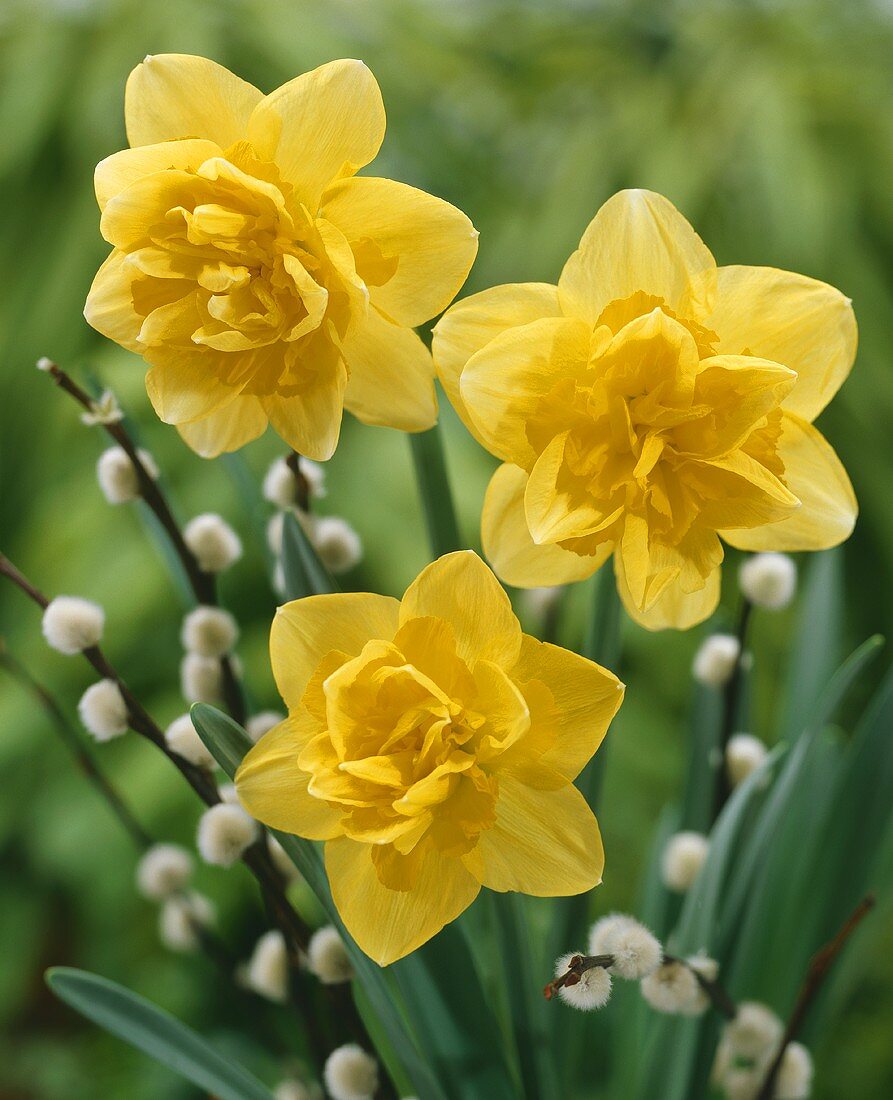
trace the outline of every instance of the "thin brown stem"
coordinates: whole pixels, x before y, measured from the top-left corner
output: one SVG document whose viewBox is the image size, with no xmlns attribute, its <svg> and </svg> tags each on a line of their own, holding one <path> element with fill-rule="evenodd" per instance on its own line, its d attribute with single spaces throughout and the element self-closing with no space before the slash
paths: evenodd
<svg viewBox="0 0 893 1100">
<path fill-rule="evenodd" d="M 310 486 L 308 481 L 300 467 L 300 455 L 293 449 L 286 458 L 286 462 L 295 479 L 296 487 L 296 505 L 302 512 L 310 512 Z"/>
<path fill-rule="evenodd" d="M 726 751 L 729 742 L 735 732 L 743 684 L 743 666 L 747 636 L 753 605 L 748 599 L 743 598 L 740 611 L 736 634 L 739 645 L 739 651 L 732 673 L 723 690 L 722 716 L 717 756 L 712 821 L 717 819 L 731 793 L 731 786 L 726 765 Z"/>
<path fill-rule="evenodd" d="M 806 1017 L 818 994 L 831 967 L 856 929 L 875 905 L 876 900 L 874 894 L 868 894 L 856 907 L 832 940 L 823 946 L 812 958 L 793 1010 L 786 1027 L 776 1055 L 768 1070 L 756 1100 L 771 1100 L 786 1047 L 798 1037 Z"/>
</svg>

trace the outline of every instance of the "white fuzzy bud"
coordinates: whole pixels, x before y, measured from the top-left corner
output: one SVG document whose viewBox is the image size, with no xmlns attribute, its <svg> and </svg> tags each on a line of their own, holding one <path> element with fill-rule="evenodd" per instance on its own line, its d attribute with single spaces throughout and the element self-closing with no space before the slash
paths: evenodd
<svg viewBox="0 0 893 1100">
<path fill-rule="evenodd" d="M 287 883 L 297 880 L 300 876 L 298 869 L 279 841 L 274 836 L 268 836 L 268 842 L 270 855 L 273 863 Z"/>
<path fill-rule="evenodd" d="M 317 930 L 310 939 L 307 952 L 307 964 L 310 971 L 325 984 L 336 984 L 352 980 L 354 973 L 353 968 L 343 940 L 335 927 L 330 925 Z"/>
<path fill-rule="evenodd" d="M 522 597 L 523 604 L 528 613 L 538 618 L 543 618 L 553 609 L 560 599 L 564 589 L 562 585 L 530 588 L 524 591 Z"/>
<path fill-rule="evenodd" d="M 757 554 L 747 559 L 740 568 L 739 581 L 742 592 L 749 601 L 757 606 L 772 610 L 780 610 L 787 606 L 792 600 L 796 590 L 797 578 L 797 568 L 793 560 L 785 554 L 772 552 Z"/>
<path fill-rule="evenodd" d="M 205 572 L 216 573 L 224 571 L 237 561 L 242 555 L 242 544 L 237 534 L 219 515 L 212 513 L 204 513 L 192 519 L 186 526 L 183 533 L 185 542 L 196 558 L 200 568 Z"/>
<path fill-rule="evenodd" d="M 80 417 L 82 423 L 88 426 L 107 425 L 119 422 L 123 419 L 123 413 L 112 390 L 106 389 L 98 399 L 91 400 L 89 410 L 82 413 Z"/>
<path fill-rule="evenodd" d="M 686 959 L 687 966 L 695 973 L 696 981 L 699 976 L 711 982 L 715 981 L 719 972 L 719 965 L 717 961 L 703 954 L 699 954 Z M 699 981 L 697 996 L 690 1007 L 687 1014 L 692 1015 L 698 1015 L 705 1011 L 710 1005 L 710 998 Z"/>
<path fill-rule="evenodd" d="M 287 595 L 284 568 L 283 564 L 281 560 L 277 560 L 274 564 L 272 578 L 272 587 L 275 593 L 280 597 L 284 599 Z"/>
<path fill-rule="evenodd" d="M 282 510 L 296 506 L 298 499 L 298 487 L 297 480 L 286 459 L 281 457 L 273 462 L 266 473 L 263 483 L 263 494 L 266 500 Z M 317 499 L 326 495 L 324 485 L 325 475 L 321 466 L 302 457 L 299 461 L 299 468 L 307 486 L 309 499 Z"/>
<path fill-rule="evenodd" d="M 47 643 L 54 649 L 66 655 L 73 655 L 98 644 L 102 637 L 105 620 L 104 610 L 100 605 L 80 597 L 59 596 L 49 602 L 43 613 L 42 630 Z"/>
<path fill-rule="evenodd" d="M 767 749 L 764 743 L 754 735 L 747 733 L 737 733 L 732 736 L 727 743 L 725 757 L 725 764 L 728 777 L 732 786 L 737 786 L 764 763 L 767 755 Z"/>
<path fill-rule="evenodd" d="M 664 849 L 661 866 L 664 885 L 675 892 L 683 893 L 690 889 L 700 872 L 709 852 L 709 839 L 702 834 L 691 831 L 683 831 L 669 837 Z"/>
<path fill-rule="evenodd" d="M 238 638 L 238 627 L 234 617 L 227 611 L 213 606 L 199 606 L 187 614 L 183 621 L 181 631 L 181 642 L 186 650 L 207 657 L 221 657 L 232 649 Z"/>
<path fill-rule="evenodd" d="M 700 999 L 700 989 L 697 979 L 688 966 L 680 962 L 665 962 L 641 981 L 640 986 L 643 997 L 650 1006 L 657 1011 L 669 1014 L 692 1014 Z"/>
<path fill-rule="evenodd" d="M 273 514 L 267 522 L 266 529 L 266 534 L 267 542 L 270 552 L 275 556 L 281 555 L 282 551 L 284 524 L 284 512 L 279 511 Z"/>
<path fill-rule="evenodd" d="M 164 735 L 167 746 L 173 752 L 198 767 L 212 770 L 216 765 L 216 761 L 196 731 L 189 714 L 184 714 L 175 719 L 167 728 Z"/>
<path fill-rule="evenodd" d="M 663 953 L 661 944 L 648 928 L 632 917 L 622 914 L 614 914 L 595 923 L 590 933 L 590 954 L 613 954 L 614 961 L 610 968 L 611 975 L 630 980 L 640 980 L 661 965 Z"/>
<path fill-rule="evenodd" d="M 222 699 L 223 689 L 222 667 L 219 659 L 202 656 L 196 653 L 187 653 L 182 660 L 180 668 L 181 692 L 187 702 L 217 703 Z"/>
<path fill-rule="evenodd" d="M 322 1090 L 317 1083 L 307 1083 L 293 1079 L 289 1079 L 281 1082 L 273 1089 L 274 1100 L 324 1100 Z"/>
<path fill-rule="evenodd" d="M 722 1040 L 735 1057 L 758 1060 L 764 1058 L 770 1050 L 778 1046 L 783 1030 L 781 1022 L 773 1011 L 764 1004 L 757 1002 L 744 1002 L 739 1005 L 736 1015 L 725 1027 Z"/>
<path fill-rule="evenodd" d="M 197 844 L 200 855 L 207 863 L 226 867 L 232 865 L 260 836 L 259 825 L 241 807 L 226 803 L 219 803 L 206 810 L 200 818 L 197 835 Z"/>
<path fill-rule="evenodd" d="M 84 692 L 78 704 L 78 711 L 83 725 L 97 740 L 102 742 L 110 740 L 125 733 L 129 725 L 127 705 L 116 683 L 110 679 L 104 679 L 92 685 Z"/>
<path fill-rule="evenodd" d="M 282 933 L 277 930 L 273 930 L 262 935 L 256 944 L 245 970 L 245 981 L 249 988 L 259 995 L 269 1000 L 280 1003 L 286 1001 L 288 990 L 288 958 L 286 944 Z"/>
<path fill-rule="evenodd" d="M 356 1044 L 346 1044 L 333 1051 L 327 1058 L 324 1069 L 324 1080 L 326 1088 L 333 1100 L 372 1100 L 378 1088 L 379 1075 L 377 1061 Z"/>
<path fill-rule="evenodd" d="M 246 723 L 246 731 L 252 741 L 256 743 L 262 736 L 285 719 L 285 715 L 278 711 L 269 710 L 261 712 L 249 718 Z"/>
<path fill-rule="evenodd" d="M 603 967 L 594 967 L 583 972 L 578 983 L 571 985 L 564 985 L 559 988 L 559 997 L 570 1006 L 582 1011 L 591 1011 L 602 1008 L 610 998 L 612 981 L 610 973 Z M 573 959 L 581 953 L 573 952 L 562 956 L 555 962 L 555 977 L 560 977 L 567 972 Z"/>
<path fill-rule="evenodd" d="M 339 517 L 330 516 L 317 519 L 311 528 L 311 540 L 321 560 L 330 571 L 335 574 L 344 573 L 357 565 L 362 558 L 363 549 L 360 537 L 347 521 Z"/>
<path fill-rule="evenodd" d="M 725 634 L 714 634 L 705 639 L 696 653 L 692 669 L 695 680 L 707 686 L 720 687 L 727 683 L 734 671 L 740 655 L 740 644 L 736 636 Z"/>
<path fill-rule="evenodd" d="M 191 893 L 187 895 L 171 897 L 164 902 L 159 915 L 159 934 L 163 944 L 172 950 L 184 952 L 197 950 L 200 945 L 199 930 L 212 926 L 215 914 L 213 904 L 203 894 Z"/>
<path fill-rule="evenodd" d="M 97 463 L 97 479 L 102 492 L 109 504 L 115 505 L 134 501 L 141 495 L 136 469 L 124 449 L 118 446 L 114 446 L 102 452 Z M 142 465 L 153 480 L 159 476 L 159 470 L 151 454 L 140 448 L 137 453 Z"/>
<path fill-rule="evenodd" d="M 52 359 L 46 356 L 42 356 L 36 360 L 36 369 L 42 372 L 51 372 L 56 364 Z"/>
<path fill-rule="evenodd" d="M 805 1100 L 811 1093 L 813 1074 L 813 1062 L 809 1052 L 800 1042 L 791 1042 L 785 1047 L 775 1084 L 774 1100 Z"/>
<path fill-rule="evenodd" d="M 185 889 L 191 878 L 193 870 L 193 859 L 189 852 L 178 845 L 164 843 L 151 846 L 138 863 L 136 874 L 137 887 L 141 895 L 150 900 L 162 900 Z"/>
<path fill-rule="evenodd" d="M 764 1066 L 731 1066 L 724 1075 L 721 1081 L 722 1090 L 726 1100 L 755 1100 L 764 1079 L 766 1070 Z"/>
<path fill-rule="evenodd" d="M 223 783 L 218 788 L 218 795 L 221 801 L 228 804 L 240 805 L 237 790 L 234 783 Z"/>
</svg>

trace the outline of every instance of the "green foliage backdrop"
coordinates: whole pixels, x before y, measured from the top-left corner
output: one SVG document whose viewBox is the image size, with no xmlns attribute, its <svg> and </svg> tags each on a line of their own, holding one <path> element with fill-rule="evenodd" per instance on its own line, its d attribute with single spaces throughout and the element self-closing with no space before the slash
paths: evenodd
<svg viewBox="0 0 893 1100">
<path fill-rule="evenodd" d="M 182 517 L 217 507 L 239 528 L 249 553 L 224 582 L 224 597 L 243 623 L 242 651 L 259 707 L 276 704 L 264 649 L 274 600 L 266 580 L 262 504 L 246 504 L 234 463 L 203 463 L 149 413 L 138 360 L 98 339 L 80 316 L 90 279 L 105 253 L 92 192 L 92 166 L 124 144 L 122 107 L 125 76 L 146 53 L 194 52 L 215 58 L 266 90 L 332 57 L 363 57 L 381 83 L 390 122 L 381 171 L 455 201 L 481 230 L 481 251 L 466 290 L 526 279 L 554 280 L 596 207 L 620 186 L 644 186 L 666 193 L 697 227 L 721 263 L 772 264 L 827 279 L 853 298 L 862 338 L 856 370 L 821 425 L 851 473 L 863 514 L 845 555 L 848 614 L 840 649 L 888 626 L 893 610 L 891 317 L 893 313 L 893 10 L 880 0 L 796 0 L 600 3 L 583 0 L 177 0 L 3 0 L 0 9 L 0 255 L 4 275 L 0 306 L 0 543 L 46 591 L 86 594 L 107 606 L 110 654 L 162 722 L 179 714 L 177 629 L 164 562 L 145 537 L 137 510 L 108 508 L 92 474 L 100 442 L 32 363 L 43 353 L 112 385 L 162 467 Z M 0 1096 L 5 1098 L 186 1097 L 193 1095 L 140 1057 L 74 1018 L 43 990 L 41 972 L 51 962 L 83 966 L 121 980 L 239 1050 L 245 1006 L 197 959 L 170 956 L 156 943 L 155 911 L 134 894 L 129 844 L 73 769 L 31 700 L 5 679 L 0 685 L 0 1029 Z M 672 638 L 628 630 L 624 676 L 632 690 L 611 736 L 611 763 L 602 818 L 609 864 L 599 906 L 632 905 L 657 815 L 682 775 L 694 634 Z M 399 434 L 349 423 L 330 469 L 326 510 L 348 516 L 365 540 L 366 556 L 350 585 L 398 593 L 427 558 L 408 445 Z M 893 939 L 889 890 L 860 949 L 842 1023 L 817 1057 L 818 1097 L 888 1095 L 893 1085 L 889 1032 Z M 199 808 L 151 748 L 126 738 L 103 751 L 104 760 L 151 832 L 164 839 L 191 840 Z M 12 590 L 0 589 L 0 632 L 72 705 L 88 682 L 80 665 L 44 650 L 35 611 Z M 473 541 L 490 462 L 445 408 L 448 455 L 466 537 Z M 246 954 L 263 918 L 241 876 L 205 869 L 198 884 L 218 899 Z M 792 613 L 760 621 L 754 639 L 767 669 L 783 656 Z M 245 460 L 258 477 L 278 449 L 271 436 L 249 448 Z M 761 684 L 754 726 L 770 742 L 779 731 L 762 726 L 774 693 L 771 679 Z M 564 624 L 569 643 L 579 642 L 583 610 L 577 599 Z"/>
</svg>

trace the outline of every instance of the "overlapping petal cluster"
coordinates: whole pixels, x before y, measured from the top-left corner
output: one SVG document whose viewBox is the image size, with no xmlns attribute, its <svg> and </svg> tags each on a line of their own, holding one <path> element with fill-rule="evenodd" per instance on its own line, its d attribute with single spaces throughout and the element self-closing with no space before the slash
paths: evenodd
<svg viewBox="0 0 893 1100">
<path fill-rule="evenodd" d="M 459 302 L 435 327 L 434 355 L 442 383 L 467 426 L 483 445 L 504 462 L 489 486 L 482 519 L 484 548 L 498 574 L 510 584 L 531 587 L 584 579 L 613 555 L 618 588 L 629 613 L 649 628 L 688 627 L 712 614 L 719 597 L 722 542 L 747 550 L 814 550 L 832 546 L 849 537 L 857 510 L 851 485 L 836 455 L 812 423 L 846 378 L 855 356 L 856 328 L 850 301 L 827 284 L 784 271 L 751 267 L 718 267 L 704 243 L 667 199 L 645 190 L 615 194 L 598 212 L 555 285 L 524 284 L 496 287 Z"/>
<path fill-rule="evenodd" d="M 273 672 L 290 714 L 249 752 L 235 778 L 239 796 L 248 813 L 274 828 L 325 842 L 325 862 L 335 901 L 347 927 L 364 951 L 384 965 L 414 950 L 465 909 L 483 886 L 544 896 L 579 894 L 600 882 L 603 853 L 596 819 L 572 781 L 596 750 L 622 700 L 623 687 L 610 672 L 574 654 L 523 634 L 505 593 L 484 563 L 470 551 L 444 556 L 423 571 L 400 601 L 371 593 L 312 596 L 280 607 L 271 632 Z"/>
<path fill-rule="evenodd" d="M 392 180 L 355 175 L 376 156 L 385 134 L 385 115 L 379 89 L 370 71 L 359 61 L 336 61 L 300 76 L 267 96 L 210 60 L 182 55 L 149 56 L 128 79 L 125 106 L 129 148 L 100 162 L 95 175 L 103 236 L 114 247 L 91 287 L 84 315 L 97 330 L 147 359 L 147 391 L 159 417 L 176 426 L 195 451 L 210 456 L 237 448 L 262 433 L 269 421 L 287 442 L 310 458 L 327 459 L 336 448 L 344 406 L 364 421 L 414 431 L 431 427 L 437 412 L 430 355 L 412 328 L 445 309 L 463 282 L 476 255 L 477 235 L 466 216 L 444 201 Z"/>
</svg>

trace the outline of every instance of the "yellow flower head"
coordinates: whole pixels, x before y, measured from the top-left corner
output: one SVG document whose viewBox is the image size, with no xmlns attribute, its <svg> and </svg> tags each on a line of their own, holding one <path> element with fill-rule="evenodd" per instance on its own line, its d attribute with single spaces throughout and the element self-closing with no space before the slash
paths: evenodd
<svg viewBox="0 0 893 1100">
<path fill-rule="evenodd" d="M 95 179 L 103 237 L 114 247 L 90 290 L 84 314 L 95 329 L 147 359 L 147 391 L 159 417 L 176 426 L 193 449 L 208 456 L 235 449 L 262 433 L 269 421 L 289 444 L 310 458 L 327 459 L 336 448 L 344 406 L 364 421 L 417 432 L 433 425 L 437 412 L 430 355 L 411 327 L 430 319 L 448 305 L 466 277 L 477 251 L 477 234 L 464 214 L 443 201 L 391 180 L 354 175 L 376 156 L 385 134 L 385 115 L 379 88 L 370 71 L 358 60 L 335 61 L 294 79 L 267 96 L 208 59 L 182 55 L 150 56 L 130 74 L 124 108 L 130 147 L 99 163 Z"/>
<path fill-rule="evenodd" d="M 621 702 L 624 688 L 610 672 L 576 655 L 523 634 L 506 595 L 483 561 L 469 551 L 441 557 L 420 574 L 400 601 L 371 593 L 311 596 L 280 607 L 270 635 L 273 672 L 290 714 L 249 752 L 235 777 L 239 796 L 247 811 L 268 826 L 325 843 L 325 860 L 333 896 L 345 924 L 363 950 L 384 966 L 426 942 L 473 901 L 482 886 L 545 896 L 579 894 L 600 882 L 604 855 L 595 817 L 572 781 L 595 752 Z"/>
<path fill-rule="evenodd" d="M 851 534 L 857 508 L 849 480 L 834 452 L 812 423 L 848 375 L 856 350 L 856 328 L 850 301 L 829 285 L 771 268 L 717 267 L 711 253 L 668 199 L 639 189 L 618 193 L 599 210 L 557 283 L 500 286 L 454 305 L 435 328 L 434 356 L 443 385 L 471 432 L 503 462 L 489 486 L 482 519 L 484 548 L 500 577 L 521 587 L 561 584 L 588 577 L 613 554 L 619 592 L 629 613 L 648 628 L 688 627 L 712 614 L 719 597 L 722 539 L 745 550 L 816 550 L 836 545 Z"/>
</svg>

